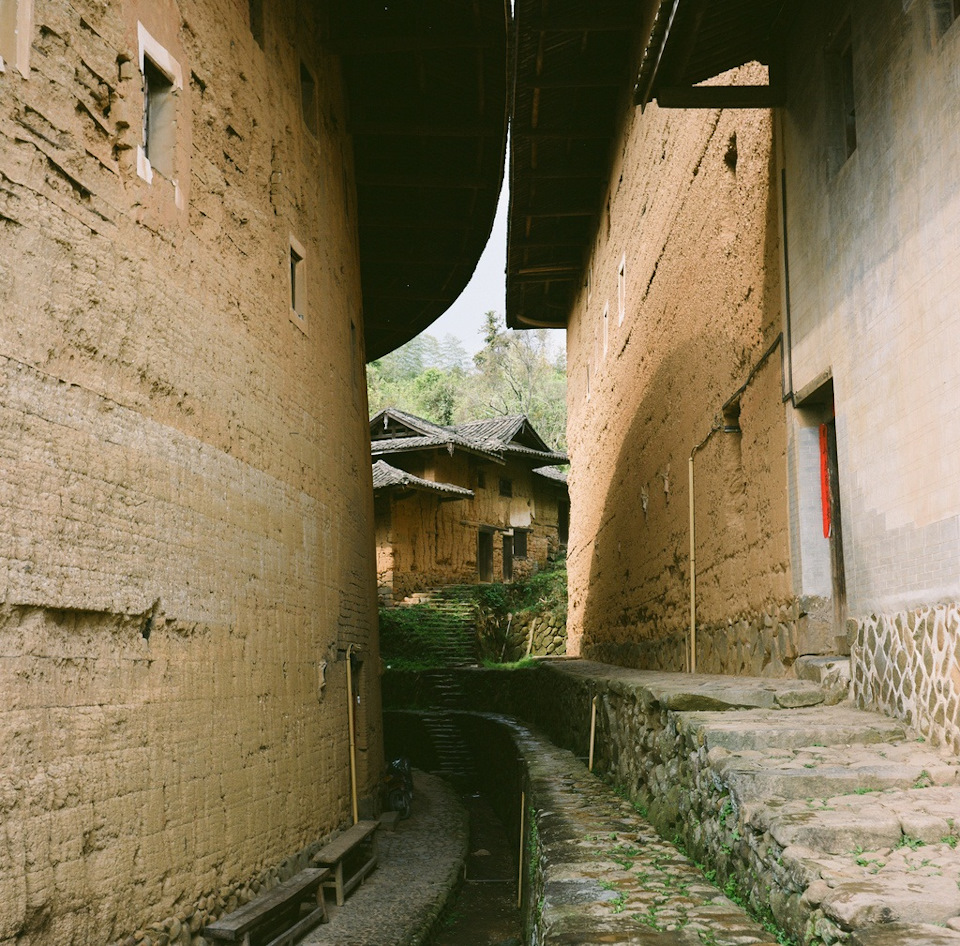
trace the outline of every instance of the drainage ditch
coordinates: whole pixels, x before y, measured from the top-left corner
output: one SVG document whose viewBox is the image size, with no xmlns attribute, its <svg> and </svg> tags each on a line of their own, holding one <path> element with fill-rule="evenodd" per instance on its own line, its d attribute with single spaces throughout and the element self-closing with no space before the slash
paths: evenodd
<svg viewBox="0 0 960 946">
<path fill-rule="evenodd" d="M 415 768 L 444 775 L 457 789 L 470 816 L 470 842 L 463 880 L 456 897 L 441 918 L 430 941 L 431 946 L 518 946 L 524 941 L 522 913 L 518 901 L 521 767 L 510 734 L 488 720 L 463 713 L 388 711 L 384 713 L 385 742 L 389 756 L 405 755 Z"/>
</svg>

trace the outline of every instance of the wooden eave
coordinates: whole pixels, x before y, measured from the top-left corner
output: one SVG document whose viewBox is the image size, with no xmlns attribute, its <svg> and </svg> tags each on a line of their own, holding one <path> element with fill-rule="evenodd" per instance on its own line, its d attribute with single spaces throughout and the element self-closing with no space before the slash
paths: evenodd
<svg viewBox="0 0 960 946">
<path fill-rule="evenodd" d="M 369 361 L 391 351 L 422 331 L 452 304 L 470 279 L 491 231 L 502 181 L 506 140 L 508 8 L 504 0 L 342 0 L 333 17 L 334 42 L 342 63 L 354 156 L 366 357 Z"/>
<path fill-rule="evenodd" d="M 581 280 L 585 250 L 596 231 L 605 195 L 612 148 L 623 109 L 627 107 L 639 56 L 642 16 L 636 3 L 625 0 L 515 0 L 514 15 L 515 72 L 512 93 L 509 214 L 507 260 L 507 323 L 511 328 L 565 327 L 569 307 Z"/>
<path fill-rule="evenodd" d="M 705 108 L 768 108 L 783 104 L 784 93 L 779 81 L 780 51 L 792 0 L 660 0 L 654 25 L 642 59 L 636 84 L 635 103 L 643 107 L 655 99 L 660 107 Z M 701 83 L 750 62 L 759 62 L 770 67 L 770 83 L 750 86 Z"/>
</svg>

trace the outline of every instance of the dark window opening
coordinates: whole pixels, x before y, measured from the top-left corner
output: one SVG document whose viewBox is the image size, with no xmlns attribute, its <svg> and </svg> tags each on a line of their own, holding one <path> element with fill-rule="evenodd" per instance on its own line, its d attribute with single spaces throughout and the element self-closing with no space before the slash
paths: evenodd
<svg viewBox="0 0 960 946">
<path fill-rule="evenodd" d="M 290 299 L 291 307 L 300 319 L 304 318 L 304 266 L 303 256 L 291 245 L 290 250 Z"/>
<path fill-rule="evenodd" d="M 513 493 L 512 488 L 512 480 L 503 478 L 501 478 L 499 482 L 499 492 L 501 496 L 508 497 L 512 497 Z"/>
<path fill-rule="evenodd" d="M 563 545 L 567 545 L 569 534 L 569 520 L 570 506 L 569 502 L 564 500 L 559 502 L 558 507 L 558 536 L 559 542 Z"/>
<path fill-rule="evenodd" d="M 301 62 L 300 72 L 301 98 L 302 111 L 304 122 L 308 130 L 316 137 L 318 130 L 318 123 L 316 99 L 316 83 L 312 74 L 305 64 Z"/>
<path fill-rule="evenodd" d="M 513 538 L 513 553 L 515 557 L 526 558 L 528 554 L 527 532 L 523 530 L 515 530 Z"/>
<path fill-rule="evenodd" d="M 849 24 L 846 29 L 846 34 L 841 44 L 838 58 L 840 105 L 843 124 L 843 136 L 845 151 L 845 158 L 849 158 L 857 148 L 856 110 L 854 88 L 854 66 Z"/>
<path fill-rule="evenodd" d="M 485 471 L 479 469 L 476 474 L 476 486 L 481 489 L 486 487 L 486 482 Z"/>
<path fill-rule="evenodd" d="M 250 28 L 254 39 L 261 48 L 263 47 L 264 39 L 263 10 L 263 0 L 249 0 L 249 12 Z"/>
<path fill-rule="evenodd" d="M 933 14 L 937 33 L 940 37 L 949 29 L 960 14 L 960 0 L 933 0 Z"/>
<path fill-rule="evenodd" d="M 741 434 L 740 421 L 740 416 L 741 406 L 739 396 L 736 399 L 728 403 L 722 408 L 723 430 L 725 433 L 736 434 Z"/>
<path fill-rule="evenodd" d="M 150 58 L 145 55 L 143 65 L 144 87 L 144 153 L 152 169 L 170 180 L 174 179 L 174 163 L 176 136 L 176 105 L 173 80 L 162 71 Z"/>
</svg>

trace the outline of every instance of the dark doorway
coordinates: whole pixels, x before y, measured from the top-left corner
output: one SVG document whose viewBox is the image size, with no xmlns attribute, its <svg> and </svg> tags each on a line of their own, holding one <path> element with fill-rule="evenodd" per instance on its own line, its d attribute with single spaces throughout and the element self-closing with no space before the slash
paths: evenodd
<svg viewBox="0 0 960 946">
<path fill-rule="evenodd" d="M 562 500 L 558 503 L 558 538 L 561 545 L 566 545 L 568 541 L 569 526 L 570 504 L 568 501 Z"/>
<path fill-rule="evenodd" d="M 513 573 L 513 537 L 505 533 L 502 537 L 503 560 L 502 569 L 504 582 L 512 581 Z"/>
<path fill-rule="evenodd" d="M 841 511 L 837 429 L 833 379 L 829 378 L 801 402 L 807 425 L 814 426 L 818 429 L 819 450 L 820 510 L 822 535 L 828 542 L 830 563 L 833 631 L 838 640 L 845 639 L 847 611 L 845 573 L 842 537 L 842 516 Z"/>
<path fill-rule="evenodd" d="M 478 560 L 479 580 L 482 582 L 493 582 L 493 533 L 482 529 L 478 534 Z"/>
<path fill-rule="evenodd" d="M 842 540 L 842 528 L 836 423 L 833 400 L 831 391 L 828 419 L 820 427 L 820 435 L 822 474 L 822 500 L 824 519 L 824 535 L 829 539 L 833 590 L 834 622 L 837 635 L 842 637 L 846 632 L 846 598 L 845 573 Z"/>
</svg>

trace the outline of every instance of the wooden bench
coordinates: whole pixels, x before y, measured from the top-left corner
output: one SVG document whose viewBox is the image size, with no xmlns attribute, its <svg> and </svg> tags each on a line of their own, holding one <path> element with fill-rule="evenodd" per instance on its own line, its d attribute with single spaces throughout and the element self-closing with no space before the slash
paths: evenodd
<svg viewBox="0 0 960 946">
<path fill-rule="evenodd" d="M 379 823 L 375 821 L 360 821 L 340 834 L 336 839 L 328 844 L 314 855 L 310 862 L 315 866 L 333 871 L 334 877 L 323 882 L 323 886 L 333 888 L 336 893 L 336 904 L 342 906 L 345 898 L 376 866 L 378 858 L 377 838 L 376 833 Z M 350 873 L 345 881 L 344 877 L 344 861 L 354 861 L 356 855 L 362 857 L 362 863 L 350 865 Z"/>
<path fill-rule="evenodd" d="M 306 868 L 268 892 L 204 928 L 203 936 L 211 942 L 239 943 L 243 946 L 250 946 L 253 932 L 269 925 L 287 924 L 287 928 L 278 936 L 268 942 L 265 946 L 290 946 L 317 925 L 327 920 L 323 886 L 330 873 L 328 869 Z M 300 904 L 314 898 L 317 906 L 305 917 L 299 920 Z M 295 921 L 292 926 L 288 925 L 291 919 Z"/>
</svg>

